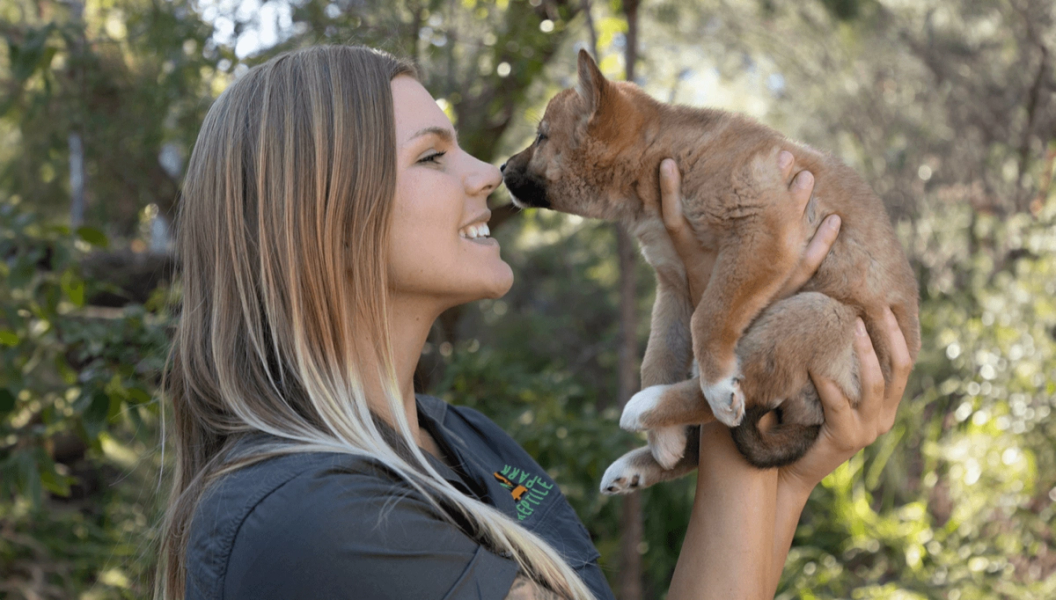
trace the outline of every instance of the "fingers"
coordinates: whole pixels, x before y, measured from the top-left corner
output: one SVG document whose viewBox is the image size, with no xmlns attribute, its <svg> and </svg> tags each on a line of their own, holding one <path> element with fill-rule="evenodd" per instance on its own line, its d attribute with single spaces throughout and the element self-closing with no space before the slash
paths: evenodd
<svg viewBox="0 0 1056 600">
<path fill-rule="evenodd" d="M 662 213 L 664 225 L 684 262 L 692 262 L 692 258 L 698 251 L 699 243 L 695 238 L 682 212 L 681 180 L 678 169 L 674 161 L 666 158 L 660 165 L 660 178 Z"/>
<path fill-rule="evenodd" d="M 679 172 L 675 163 L 672 159 L 665 159 L 660 166 L 660 181 L 663 221 L 670 234 L 675 235 L 685 230 L 685 222 L 682 214 L 681 197 L 681 181 Z"/>
<path fill-rule="evenodd" d="M 868 334 L 861 319 L 856 319 L 856 330 L 853 345 L 859 361 L 859 380 L 862 396 L 855 407 L 834 381 L 811 375 L 823 407 L 825 419 L 818 442 L 799 461 L 783 469 L 783 475 L 806 483 L 811 488 L 840 464 L 890 430 L 894 420 L 894 411 L 902 395 L 912 364 L 909 352 L 894 315 L 887 309 L 879 334 L 888 335 L 892 353 L 892 382 L 886 386 L 880 364 Z"/>
<path fill-rule="evenodd" d="M 801 260 L 801 266 L 808 274 L 808 278 L 814 274 L 828 253 L 837 238 L 842 221 L 838 215 L 833 214 L 825 219 L 810 242 Z"/>
<path fill-rule="evenodd" d="M 792 193 L 792 199 L 801 212 L 805 209 L 806 205 L 809 201 L 813 189 L 814 181 L 813 175 L 808 171 L 800 171 L 790 182 L 789 189 Z M 778 153 L 777 160 L 783 178 L 787 183 L 794 169 L 794 156 L 790 151 L 783 150 Z"/>
<path fill-rule="evenodd" d="M 839 430 L 847 428 L 849 420 L 853 418 L 853 411 L 849 401 L 834 381 L 823 377 L 817 377 L 811 376 L 821 401 L 825 417 L 826 426 Z"/>
<path fill-rule="evenodd" d="M 853 452 L 873 442 L 877 436 L 876 428 L 870 425 L 877 420 L 884 398 L 885 383 L 878 359 L 862 320 L 857 318 L 853 346 L 859 360 L 859 378 L 861 394 L 857 407 L 852 407 L 851 402 L 834 382 L 824 377 L 812 377 L 822 403 L 826 426 L 830 430 L 831 438 L 837 447 L 844 451 Z"/>
<path fill-rule="evenodd" d="M 886 385 L 877 355 L 861 318 L 856 321 L 854 347 L 859 360 L 859 380 L 861 396 L 858 406 L 858 410 L 861 420 L 865 423 L 875 423 L 883 405 Z M 870 439 L 866 443 L 870 443 L 874 440 Z"/>
<path fill-rule="evenodd" d="M 807 171 L 801 171 L 795 176 L 789 189 L 792 194 L 793 201 L 800 210 L 801 213 L 804 212 L 812 194 L 814 183 L 814 178 L 811 172 Z"/>
<path fill-rule="evenodd" d="M 907 344 L 898 322 L 890 308 L 885 308 L 884 322 L 889 340 L 889 345 L 891 356 L 892 377 L 886 391 L 879 425 L 881 433 L 886 433 L 894 424 L 896 412 L 904 393 L 913 364 Z"/>
<path fill-rule="evenodd" d="M 778 294 L 779 299 L 793 294 L 801 288 L 815 273 L 829 252 L 838 235 L 841 223 L 840 217 L 836 215 L 829 215 L 821 225 L 810 242 L 795 270 Z"/>
<path fill-rule="evenodd" d="M 788 181 L 792 171 L 794 160 L 794 156 L 789 152 L 784 150 L 778 153 L 778 164 L 784 180 Z"/>
</svg>

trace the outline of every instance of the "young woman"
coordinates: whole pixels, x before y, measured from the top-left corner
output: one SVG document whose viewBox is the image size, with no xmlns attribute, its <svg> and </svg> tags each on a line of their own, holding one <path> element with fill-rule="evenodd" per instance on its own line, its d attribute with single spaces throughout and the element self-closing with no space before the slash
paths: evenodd
<svg viewBox="0 0 1056 600">
<path fill-rule="evenodd" d="M 318 47 L 283 55 L 253 69 L 220 96 L 206 118 L 191 157 L 178 219 L 183 307 L 166 382 L 174 407 L 178 469 L 166 527 L 160 594 L 168 598 L 248 599 L 289 598 L 612 598 L 588 535 L 545 471 L 482 414 L 413 393 L 412 374 L 433 320 L 452 305 L 503 295 L 512 284 L 512 272 L 483 228 L 489 217 L 485 199 L 501 182 L 499 170 L 462 152 L 451 124 L 405 62 L 368 48 Z M 891 426 L 909 367 L 905 358 L 890 390 L 885 385 L 867 336 L 857 338 L 865 396 L 856 410 L 829 381 L 816 380 L 828 419 L 815 449 L 789 469 L 762 472 L 746 465 L 722 427 L 704 428 L 697 499 L 668 598 L 759 598 L 772 595 L 802 507 L 810 491 L 826 474 Z M 668 163 L 663 170 L 663 212 L 686 263 L 704 262 L 678 211 L 678 176 Z M 809 277 L 835 237 L 836 228 L 823 228 L 805 254 L 791 290 Z M 800 221 L 813 181 L 801 172 L 789 186 L 789 223 Z M 774 165 L 791 178 L 792 164 Z M 901 339 L 892 318 L 890 336 Z"/>
</svg>

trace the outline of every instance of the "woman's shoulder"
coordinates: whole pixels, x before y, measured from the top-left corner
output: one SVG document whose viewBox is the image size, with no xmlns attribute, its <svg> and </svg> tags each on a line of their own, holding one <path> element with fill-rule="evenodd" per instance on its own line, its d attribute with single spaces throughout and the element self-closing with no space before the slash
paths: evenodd
<svg viewBox="0 0 1056 600">
<path fill-rule="evenodd" d="M 294 452 L 267 458 L 225 474 L 207 488 L 199 503 L 192 521 L 192 530 L 201 530 L 215 533 L 239 528 L 240 521 L 263 501 L 293 500 L 327 493 L 332 485 L 354 490 L 354 484 L 361 483 L 390 486 L 400 484 L 399 480 L 378 462 L 368 457 L 337 453 L 315 452 Z M 289 495 L 295 489 L 298 495 Z"/>
<path fill-rule="evenodd" d="M 464 579 L 495 588 L 486 596 L 503 598 L 516 571 L 516 563 L 486 550 L 443 517 L 427 498 L 379 463 L 368 458 L 340 454 L 312 453 L 284 455 L 235 471 L 222 478 L 203 496 L 192 522 L 187 555 L 187 599 L 262 600 L 299 597 L 354 597 L 361 598 L 416 597 L 428 587 L 428 596 L 442 597 Z M 407 577 L 408 560 L 419 577 Z"/>
<path fill-rule="evenodd" d="M 323 544 L 327 530 L 339 528 L 347 534 L 371 528 L 378 521 L 370 515 L 378 513 L 386 501 L 413 493 L 409 486 L 377 462 L 365 457 L 334 453 L 290 453 L 269 458 L 226 474 L 207 489 L 197 507 L 191 523 L 186 556 L 187 572 L 187 599 L 228 597 L 222 591 L 243 560 L 257 560 L 268 547 L 282 548 L 284 552 L 308 542 Z"/>
</svg>

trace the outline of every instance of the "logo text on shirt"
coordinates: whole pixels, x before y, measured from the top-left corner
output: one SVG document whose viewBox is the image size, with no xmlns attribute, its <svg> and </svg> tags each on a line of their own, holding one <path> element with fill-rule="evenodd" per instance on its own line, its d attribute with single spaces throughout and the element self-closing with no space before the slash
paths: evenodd
<svg viewBox="0 0 1056 600">
<path fill-rule="evenodd" d="M 548 483 L 539 476 L 523 470 L 505 464 L 500 471 L 493 473 L 495 477 L 511 494 L 516 503 L 516 508 L 519 522 L 528 518 L 547 496 L 553 487 L 553 484 Z"/>
</svg>

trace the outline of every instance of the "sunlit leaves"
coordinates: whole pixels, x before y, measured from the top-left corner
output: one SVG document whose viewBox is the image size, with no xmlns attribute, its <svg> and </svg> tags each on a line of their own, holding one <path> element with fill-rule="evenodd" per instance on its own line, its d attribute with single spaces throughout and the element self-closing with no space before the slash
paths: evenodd
<svg viewBox="0 0 1056 600">
<path fill-rule="evenodd" d="M 105 248 L 109 245 L 109 241 L 105 233 L 96 228 L 85 226 L 77 228 L 76 233 L 80 239 L 90 244 L 97 246 L 101 248 Z"/>
<path fill-rule="evenodd" d="M 11 75 L 19 82 L 24 82 L 36 72 L 48 70 L 58 49 L 55 45 L 48 45 L 48 38 L 56 28 L 54 24 L 48 24 L 42 27 L 28 29 L 19 42 L 13 37 L 6 38 L 10 60 Z"/>
<path fill-rule="evenodd" d="M 179 175 L 169 175 L 158 161 L 164 144 L 175 145 L 186 157 L 198 129 L 201 109 L 211 100 L 211 79 L 217 77 L 215 65 L 229 53 L 209 40 L 212 29 L 201 22 L 186 0 L 159 2 L 132 0 L 89 4 L 80 19 L 73 8 L 84 3 L 55 4 L 39 12 L 31 0 L 11 0 L 15 17 L 0 34 L 7 47 L 11 68 L 1 69 L 0 118 L 0 193 L 20 196 L 51 217 L 68 214 L 70 199 L 70 134 L 76 132 L 82 142 L 88 202 L 86 220 L 94 227 L 104 226 L 126 235 L 134 229 L 137 209 L 154 202 L 170 215 Z"/>
</svg>

